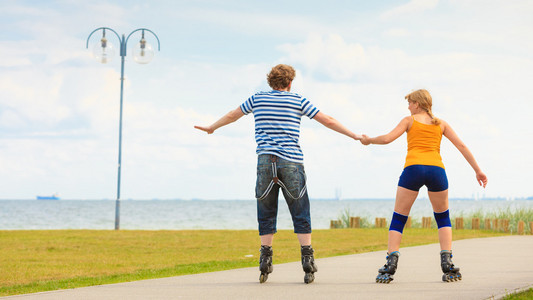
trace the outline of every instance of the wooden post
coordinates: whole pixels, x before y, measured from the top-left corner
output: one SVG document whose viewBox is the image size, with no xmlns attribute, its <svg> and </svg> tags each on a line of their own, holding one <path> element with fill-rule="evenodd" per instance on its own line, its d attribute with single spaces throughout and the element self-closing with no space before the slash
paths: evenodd
<svg viewBox="0 0 533 300">
<path fill-rule="evenodd" d="M 489 219 L 485 219 L 485 224 L 484 229 L 486 230 L 490 230 L 491 228 L 491 220 Z"/>
<path fill-rule="evenodd" d="M 411 217 L 409 216 L 405 225 L 405 228 L 411 228 Z"/>
<path fill-rule="evenodd" d="M 472 224 L 471 226 L 473 230 L 479 230 L 480 228 L 480 219 L 478 218 L 473 218 L 472 220 Z"/>
<path fill-rule="evenodd" d="M 525 222 L 523 221 L 519 221 L 517 227 L 517 234 L 520 235 L 524 234 L 524 232 Z"/>
<path fill-rule="evenodd" d="M 493 230 L 498 231 L 500 228 L 500 223 L 498 219 L 493 219 Z"/>
<path fill-rule="evenodd" d="M 350 228 L 360 228 L 360 217 L 350 217 Z"/>
<path fill-rule="evenodd" d="M 422 217 L 422 228 L 431 228 L 431 217 Z"/>
<path fill-rule="evenodd" d="M 455 229 L 464 229 L 464 221 L 462 217 L 459 217 L 455 218 Z"/>
<path fill-rule="evenodd" d="M 331 220 L 330 223 L 330 229 L 338 228 L 342 227 L 340 226 L 341 222 L 340 220 L 339 220 Z"/>
<path fill-rule="evenodd" d="M 530 232 L 530 234 L 533 234 L 533 222 L 529 222 Z"/>
<path fill-rule="evenodd" d="M 501 221 L 501 227 L 504 232 L 508 233 L 509 231 L 509 219 L 504 219 L 502 220 Z"/>
<path fill-rule="evenodd" d="M 381 228 L 386 227 L 387 223 L 386 224 L 386 219 L 384 218 L 375 218 L 375 227 L 377 228 Z"/>
</svg>

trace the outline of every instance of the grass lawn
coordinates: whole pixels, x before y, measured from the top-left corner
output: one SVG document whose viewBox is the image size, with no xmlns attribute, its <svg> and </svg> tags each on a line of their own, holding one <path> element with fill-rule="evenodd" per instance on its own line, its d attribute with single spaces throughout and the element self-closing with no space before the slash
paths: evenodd
<svg viewBox="0 0 533 300">
<path fill-rule="evenodd" d="M 508 295 L 503 298 L 503 300 L 529 300 L 533 299 L 533 288 L 530 288 L 526 290 L 515 294 Z"/>
<path fill-rule="evenodd" d="M 258 266 L 259 238 L 256 230 L 195 230 L 159 231 L 123 230 L 119 231 L 97 230 L 22 230 L 20 231 L 0 231 L 0 296 L 19 294 L 146 279 L 199 273 L 254 266 Z M 367 252 L 386 249 L 388 229 L 383 228 L 317 230 L 313 231 L 313 245 L 316 258 Z M 295 234 L 288 230 L 281 230 L 275 235 L 274 246 L 274 264 L 300 260 L 300 250 Z M 434 243 L 438 242 L 437 229 L 410 228 L 404 230 L 402 247 Z M 494 231 L 477 230 L 454 230 L 454 240 L 505 235 Z"/>
</svg>

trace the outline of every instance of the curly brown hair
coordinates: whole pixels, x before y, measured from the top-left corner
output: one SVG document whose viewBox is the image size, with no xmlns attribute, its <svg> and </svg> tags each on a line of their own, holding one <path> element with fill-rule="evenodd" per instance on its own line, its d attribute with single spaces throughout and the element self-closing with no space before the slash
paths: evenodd
<svg viewBox="0 0 533 300">
<path fill-rule="evenodd" d="M 267 76 L 267 80 L 271 88 L 278 90 L 284 89 L 288 87 L 293 80 L 296 74 L 294 68 L 288 65 L 282 64 L 278 64 L 272 68 L 271 72 Z"/>
</svg>

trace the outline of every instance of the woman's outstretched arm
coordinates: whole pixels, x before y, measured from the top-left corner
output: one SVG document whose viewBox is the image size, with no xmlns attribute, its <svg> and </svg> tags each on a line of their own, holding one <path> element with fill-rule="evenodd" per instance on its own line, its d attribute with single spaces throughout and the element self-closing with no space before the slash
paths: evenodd
<svg viewBox="0 0 533 300">
<path fill-rule="evenodd" d="M 400 122 L 392 131 L 387 134 L 371 138 L 364 134 L 362 140 L 361 138 L 361 143 L 365 145 L 374 144 L 388 144 L 392 142 L 402 135 L 403 133 L 407 131 L 412 121 L 412 117 L 404 117 Z"/>
</svg>

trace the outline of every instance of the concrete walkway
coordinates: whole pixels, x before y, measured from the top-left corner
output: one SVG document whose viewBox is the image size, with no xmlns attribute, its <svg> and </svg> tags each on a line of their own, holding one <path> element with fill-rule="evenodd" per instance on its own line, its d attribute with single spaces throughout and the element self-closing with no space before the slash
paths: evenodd
<svg viewBox="0 0 533 300">
<path fill-rule="evenodd" d="M 317 264 L 319 269 L 314 283 L 307 285 L 302 282 L 304 274 L 299 263 L 275 264 L 273 272 L 266 283 L 258 284 L 259 271 L 256 267 L 193 275 L 81 288 L 7 297 L 3 299 L 108 299 L 301 299 L 491 299 L 497 299 L 511 292 L 533 286 L 533 236 L 506 236 L 503 237 L 463 240 L 454 242 L 454 263 L 462 269 L 463 281 L 447 283 L 441 281 L 439 246 L 435 244 L 414 247 L 402 248 L 398 271 L 393 282 L 389 284 L 380 284 L 374 283 L 378 268 L 385 264 L 385 251 L 318 259 Z"/>
</svg>

